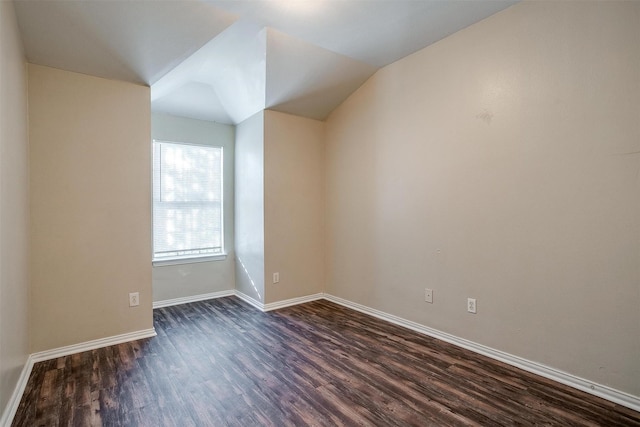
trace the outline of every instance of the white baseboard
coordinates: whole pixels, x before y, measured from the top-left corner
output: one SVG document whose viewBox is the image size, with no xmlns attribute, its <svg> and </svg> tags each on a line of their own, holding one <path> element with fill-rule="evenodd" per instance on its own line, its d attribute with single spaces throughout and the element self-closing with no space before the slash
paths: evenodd
<svg viewBox="0 0 640 427">
<path fill-rule="evenodd" d="M 30 356 L 35 363 L 52 359 L 78 353 L 127 342 L 156 336 L 156 332 L 154 328 L 127 333 L 109 337 L 93 340 L 81 343 L 43 351 L 34 353 Z"/>
<path fill-rule="evenodd" d="M 153 309 L 183 304 L 218 298 L 223 297 L 232 296 L 236 294 L 236 290 L 224 290 L 226 291 L 221 291 L 185 297 L 181 297 L 167 300 L 153 302 Z"/>
<path fill-rule="evenodd" d="M 316 294 L 299 297 L 286 300 L 270 303 L 263 306 L 263 311 L 269 311 L 291 306 L 305 303 L 325 298 L 323 293 L 318 293 Z"/>
<path fill-rule="evenodd" d="M 317 300 L 324 298 L 325 294 L 321 293 L 284 300 L 271 303 L 265 304 L 237 290 L 236 290 L 234 295 L 256 308 L 264 312 L 266 312 L 282 308 L 305 303 Z"/>
<path fill-rule="evenodd" d="M 198 295 L 189 297 L 176 298 L 174 299 L 155 302 L 153 304 L 153 309 L 200 301 L 217 298 L 231 296 L 236 296 L 254 307 L 262 311 L 265 311 L 265 305 L 261 302 L 237 290 L 230 290 L 228 291 L 224 291 Z"/>
<path fill-rule="evenodd" d="M 29 355 L 20 375 L 19 379 L 0 419 L 0 426 L 5 427 L 10 427 L 19 405 L 33 367 L 34 363 L 31 355 Z"/>
<path fill-rule="evenodd" d="M 237 290 L 235 290 L 235 296 L 246 302 L 256 308 L 262 311 L 264 311 L 264 307 L 265 307 L 263 303 Z"/>
<path fill-rule="evenodd" d="M 447 342 L 532 373 L 602 398 L 640 412 L 640 397 L 629 394 L 588 380 L 554 368 L 467 340 L 381 311 L 328 294 L 324 294 L 324 298 L 332 302 L 412 330 Z"/>
<path fill-rule="evenodd" d="M 35 363 L 82 352 L 145 338 L 157 336 L 154 328 L 144 330 L 138 331 L 85 342 L 30 354 L 27 359 L 13 393 L 0 420 L 0 426 L 5 427 L 10 427 L 17 410 L 32 370 Z"/>
</svg>

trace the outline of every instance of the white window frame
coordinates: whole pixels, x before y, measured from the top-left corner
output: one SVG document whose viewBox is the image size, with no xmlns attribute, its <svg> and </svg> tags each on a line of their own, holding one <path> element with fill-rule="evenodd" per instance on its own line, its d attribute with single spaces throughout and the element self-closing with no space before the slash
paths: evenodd
<svg viewBox="0 0 640 427">
<path fill-rule="evenodd" d="M 152 176 L 152 193 L 151 197 L 152 207 L 152 266 L 163 266 L 226 260 L 227 255 L 225 245 L 225 227 L 224 218 L 225 214 L 224 201 L 225 184 L 224 175 L 224 147 L 215 145 L 201 144 L 152 139 L 152 166 L 151 170 Z M 194 146 L 215 148 L 219 148 L 221 152 L 220 166 L 221 180 L 220 208 L 221 210 L 221 253 L 212 255 L 210 254 L 187 256 L 160 258 L 162 259 L 155 259 L 155 240 L 154 236 L 155 230 L 154 195 L 155 177 L 154 161 L 153 151 L 156 143 L 164 143 L 189 146 Z"/>
</svg>

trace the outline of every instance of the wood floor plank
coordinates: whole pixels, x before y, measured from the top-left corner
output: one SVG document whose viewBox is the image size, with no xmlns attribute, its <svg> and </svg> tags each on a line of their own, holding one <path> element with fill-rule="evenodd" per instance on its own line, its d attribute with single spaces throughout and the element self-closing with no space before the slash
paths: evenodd
<svg viewBox="0 0 640 427">
<path fill-rule="evenodd" d="M 234 296 L 153 310 L 156 338 L 140 340 L 37 363 L 33 369 L 12 426 L 195 426 L 501 426 L 526 425 L 585 426 L 640 426 L 640 413 L 631 410 L 463 349 L 323 300 L 263 314 Z"/>
</svg>

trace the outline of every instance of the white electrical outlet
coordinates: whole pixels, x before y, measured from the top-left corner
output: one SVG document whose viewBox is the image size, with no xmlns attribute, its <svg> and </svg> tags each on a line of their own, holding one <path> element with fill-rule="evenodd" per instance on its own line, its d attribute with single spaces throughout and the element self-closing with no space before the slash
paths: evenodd
<svg viewBox="0 0 640 427">
<path fill-rule="evenodd" d="M 279 283 L 279 272 L 275 272 L 274 274 L 273 272 L 273 282 L 274 284 Z"/>
<path fill-rule="evenodd" d="M 135 293 L 129 293 L 129 305 L 130 307 L 139 306 L 140 303 L 139 298 L 139 293 L 137 292 L 133 292 Z"/>
<path fill-rule="evenodd" d="M 477 310 L 476 303 L 476 299 L 474 298 L 468 298 L 467 303 L 467 308 L 468 312 L 475 314 L 476 314 Z"/>
<path fill-rule="evenodd" d="M 425 301 L 429 303 L 433 303 L 433 290 L 431 289 L 425 288 Z"/>
</svg>

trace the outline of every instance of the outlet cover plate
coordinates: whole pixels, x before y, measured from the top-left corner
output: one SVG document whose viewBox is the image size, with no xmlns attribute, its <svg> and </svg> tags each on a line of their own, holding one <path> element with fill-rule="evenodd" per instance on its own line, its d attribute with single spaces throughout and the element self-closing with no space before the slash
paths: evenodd
<svg viewBox="0 0 640 427">
<path fill-rule="evenodd" d="M 129 305 L 130 307 L 139 306 L 140 302 L 139 297 L 139 292 L 135 292 L 133 293 L 129 293 Z"/>
<path fill-rule="evenodd" d="M 428 288 L 425 288 L 425 302 L 432 303 L 433 303 L 433 290 Z"/>
<path fill-rule="evenodd" d="M 467 311 L 470 313 L 476 314 L 477 312 L 476 299 L 474 298 L 468 298 L 467 303 Z"/>
</svg>

